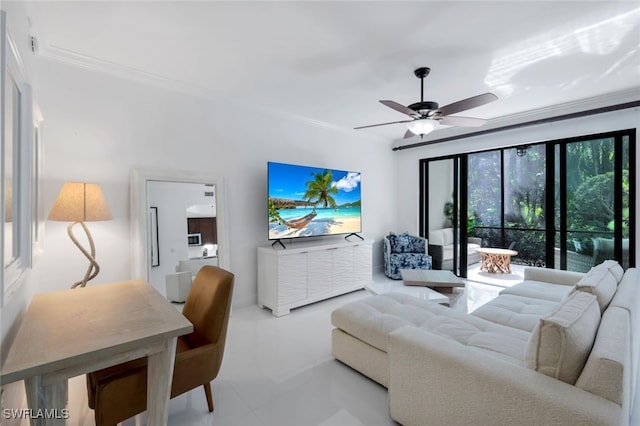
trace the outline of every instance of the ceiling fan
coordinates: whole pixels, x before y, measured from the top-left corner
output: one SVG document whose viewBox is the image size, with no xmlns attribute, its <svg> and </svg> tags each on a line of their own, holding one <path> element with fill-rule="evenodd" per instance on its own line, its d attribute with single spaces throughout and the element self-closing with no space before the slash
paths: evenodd
<svg viewBox="0 0 640 426">
<path fill-rule="evenodd" d="M 469 117 L 451 116 L 453 114 L 470 109 L 495 101 L 499 98 L 491 93 L 485 93 L 458 101 L 447 105 L 443 107 L 439 107 L 438 103 L 431 101 L 424 101 L 424 79 L 430 72 L 430 68 L 426 67 L 422 67 L 415 70 L 414 73 L 421 81 L 421 101 L 407 106 L 402 105 L 396 102 L 389 100 L 380 100 L 380 102 L 388 107 L 407 115 L 412 119 L 356 127 L 353 129 L 360 129 L 402 123 L 410 123 L 404 137 L 405 139 L 418 135 L 423 136 L 433 130 L 439 123 L 444 125 L 464 127 L 475 127 L 482 126 L 487 120 Z"/>
</svg>

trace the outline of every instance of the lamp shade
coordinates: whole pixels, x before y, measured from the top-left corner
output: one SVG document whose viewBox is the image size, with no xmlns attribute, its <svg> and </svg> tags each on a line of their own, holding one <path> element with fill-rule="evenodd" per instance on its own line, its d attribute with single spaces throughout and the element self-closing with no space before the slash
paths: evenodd
<svg viewBox="0 0 640 426">
<path fill-rule="evenodd" d="M 417 135 L 425 135 L 433 131 L 437 124 L 436 120 L 426 119 L 420 119 L 412 121 L 408 126 L 408 129 L 413 133 Z"/>
<path fill-rule="evenodd" d="M 67 182 L 63 186 L 48 216 L 49 220 L 71 222 L 100 221 L 109 220 L 113 218 L 112 217 L 99 185 L 94 183 L 74 182 Z"/>
</svg>

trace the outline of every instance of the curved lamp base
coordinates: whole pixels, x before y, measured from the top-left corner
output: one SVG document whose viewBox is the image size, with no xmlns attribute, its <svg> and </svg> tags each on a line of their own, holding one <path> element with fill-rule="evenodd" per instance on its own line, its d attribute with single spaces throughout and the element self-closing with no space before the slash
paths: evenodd
<svg viewBox="0 0 640 426">
<path fill-rule="evenodd" d="M 90 264 L 84 276 L 83 280 L 74 283 L 70 288 L 85 287 L 88 281 L 89 281 L 97 276 L 100 270 L 99 266 L 95 258 L 95 248 L 93 239 L 88 228 L 84 222 L 74 222 L 69 224 L 67 229 L 69 237 L 72 241 L 89 261 Z M 90 252 L 87 251 L 73 235 L 73 228 L 76 224 L 80 224 L 84 230 L 90 245 Z"/>
</svg>

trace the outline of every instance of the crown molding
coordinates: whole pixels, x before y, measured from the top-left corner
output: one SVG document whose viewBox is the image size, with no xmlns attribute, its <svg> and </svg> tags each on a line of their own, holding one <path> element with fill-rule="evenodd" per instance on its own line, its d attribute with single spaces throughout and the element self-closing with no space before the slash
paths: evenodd
<svg viewBox="0 0 640 426">
<path fill-rule="evenodd" d="M 202 98 L 208 98 L 221 95 L 207 88 L 197 85 L 121 64 L 53 45 L 41 46 L 39 56 L 47 59 L 88 70 L 159 88 L 164 89 Z"/>
<path fill-rule="evenodd" d="M 258 107 L 255 103 L 232 98 L 227 95 L 209 88 L 124 65 L 54 45 L 40 46 L 39 56 L 47 59 L 87 70 L 162 89 L 207 100 L 221 100 L 227 104 L 233 104 L 240 108 L 303 122 L 310 126 L 337 131 L 347 131 L 343 127 L 285 111 L 272 108 Z"/>
<path fill-rule="evenodd" d="M 336 125 L 286 111 L 261 106 L 257 107 L 254 102 L 249 102 L 230 97 L 226 94 L 198 85 L 121 64 L 53 45 L 40 46 L 39 56 L 51 60 L 134 82 L 203 99 L 223 101 L 227 104 L 233 104 L 242 109 L 259 112 L 303 122 L 314 127 L 340 132 L 349 132 L 353 130 Z M 640 99 L 640 87 L 628 89 L 532 110 L 515 113 L 490 119 L 483 129 L 492 129 L 563 115 L 621 104 Z M 431 139 L 437 139 L 475 133 L 474 129 L 453 127 L 432 133 Z M 402 143 L 404 139 L 391 139 L 394 144 Z"/>
</svg>

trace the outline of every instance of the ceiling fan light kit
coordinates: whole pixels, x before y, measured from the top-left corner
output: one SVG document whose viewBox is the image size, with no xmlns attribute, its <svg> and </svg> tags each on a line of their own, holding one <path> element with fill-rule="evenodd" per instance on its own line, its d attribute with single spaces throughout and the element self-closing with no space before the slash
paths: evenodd
<svg viewBox="0 0 640 426">
<path fill-rule="evenodd" d="M 408 130 L 415 135 L 425 135 L 433 131 L 438 125 L 437 121 L 429 119 L 418 119 L 408 124 Z"/>
<path fill-rule="evenodd" d="M 405 106 L 394 101 L 388 100 L 380 100 L 381 103 L 388 107 L 411 117 L 411 119 L 356 127 L 355 129 L 360 129 L 402 123 L 408 123 L 408 129 L 403 138 L 408 138 L 418 135 L 423 136 L 431 132 L 441 124 L 450 126 L 467 127 L 477 127 L 483 125 L 487 121 L 482 119 L 469 117 L 451 116 L 453 114 L 480 106 L 498 100 L 497 96 L 491 93 L 486 93 L 468 98 L 452 103 L 440 108 L 438 103 L 424 100 L 424 78 L 430 74 L 430 68 L 425 67 L 415 69 L 414 73 L 421 81 L 421 98 L 420 102 Z"/>
</svg>

